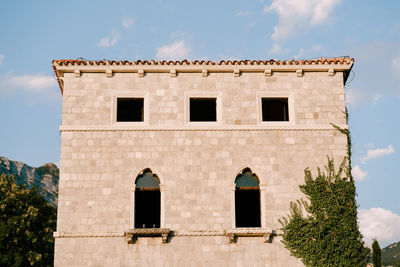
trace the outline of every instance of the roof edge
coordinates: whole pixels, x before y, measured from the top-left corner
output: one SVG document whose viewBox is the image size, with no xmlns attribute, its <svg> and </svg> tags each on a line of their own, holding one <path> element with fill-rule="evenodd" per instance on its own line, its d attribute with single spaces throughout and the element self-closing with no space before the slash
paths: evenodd
<svg viewBox="0 0 400 267">
<path fill-rule="evenodd" d="M 325 58 L 305 60 L 297 60 L 293 59 L 289 60 L 276 60 L 272 59 L 268 60 L 222 60 L 218 61 L 194 60 L 192 61 L 187 59 L 174 61 L 158 60 L 139 60 L 135 61 L 119 60 L 96 60 L 74 59 L 69 59 L 53 60 L 52 62 L 54 66 L 54 62 L 59 65 L 123 65 L 301 65 L 324 64 L 353 64 L 355 59 L 346 57 L 342 57 L 340 58 Z"/>
<path fill-rule="evenodd" d="M 338 58 L 324 58 L 305 60 L 276 60 L 272 59 L 268 60 L 222 60 L 218 61 L 194 60 L 167 61 L 145 60 L 130 61 L 124 60 L 88 60 L 80 58 L 78 59 L 70 59 L 52 60 L 53 69 L 62 94 L 63 94 L 63 85 L 62 76 L 64 72 L 71 72 L 72 69 L 81 68 L 90 68 L 99 67 L 103 69 L 108 67 L 123 68 L 128 66 L 132 67 L 156 69 L 160 68 L 160 70 L 164 71 L 173 67 L 178 70 L 181 68 L 186 70 L 191 69 L 200 69 L 204 68 L 214 70 L 229 69 L 242 71 L 261 70 L 265 67 L 265 69 L 271 69 L 275 71 L 287 71 L 299 69 L 303 69 L 306 71 L 314 71 L 331 69 L 345 72 L 347 76 L 354 63 L 354 58 L 344 57 Z"/>
</svg>

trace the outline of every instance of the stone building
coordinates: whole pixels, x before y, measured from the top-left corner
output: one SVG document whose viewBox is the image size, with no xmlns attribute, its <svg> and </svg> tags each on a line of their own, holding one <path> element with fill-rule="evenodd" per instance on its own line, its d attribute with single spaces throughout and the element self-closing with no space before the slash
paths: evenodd
<svg viewBox="0 0 400 267">
<path fill-rule="evenodd" d="M 174 61 L 110 61 L 54 60 L 53 65 L 63 96 L 62 123 L 60 127 L 61 147 L 58 217 L 55 247 L 55 266 L 302 266 L 301 261 L 291 256 L 276 234 L 280 226 L 278 219 L 287 214 L 290 202 L 302 196 L 297 185 L 304 183 L 304 168 L 309 167 L 315 171 L 317 167 L 325 165 L 327 154 L 340 162 L 346 154 L 346 137 L 333 128 L 331 123 L 346 129 L 344 86 L 354 59 L 342 58 L 298 61 Z"/>
</svg>

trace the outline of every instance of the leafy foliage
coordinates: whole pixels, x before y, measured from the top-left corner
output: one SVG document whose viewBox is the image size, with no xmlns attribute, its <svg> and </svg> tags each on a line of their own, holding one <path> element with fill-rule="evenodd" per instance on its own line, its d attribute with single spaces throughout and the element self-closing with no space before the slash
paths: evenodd
<svg viewBox="0 0 400 267">
<path fill-rule="evenodd" d="M 372 260 L 374 267 L 381 267 L 381 249 L 377 240 L 375 239 L 372 244 Z"/>
<path fill-rule="evenodd" d="M 54 239 L 52 235 L 56 225 L 56 208 L 49 204 L 37 191 L 35 187 L 28 189 L 23 185 L 19 186 L 16 184 L 12 175 L 7 176 L 3 173 L 0 178 L 0 266 L 53 266 L 54 248 Z"/>
<path fill-rule="evenodd" d="M 337 172 L 335 168 L 333 160 L 328 157 L 328 163 L 325 167 L 325 173 L 318 168 L 318 174 L 314 179 L 311 172 L 308 168 L 305 171 L 305 184 L 300 186 L 300 190 L 306 195 L 308 202 L 302 199 L 291 203 L 290 212 L 289 217 L 279 221 L 282 225 L 283 237 L 283 242 L 293 255 L 302 259 L 303 263 L 307 266 L 365 266 L 368 253 L 368 249 L 364 248 L 364 244 L 362 240 L 362 236 L 358 229 L 357 218 L 357 207 L 355 199 L 355 186 L 349 170 L 347 158 L 344 159 Z M 303 210 L 307 211 L 307 216 L 303 216 Z"/>
</svg>

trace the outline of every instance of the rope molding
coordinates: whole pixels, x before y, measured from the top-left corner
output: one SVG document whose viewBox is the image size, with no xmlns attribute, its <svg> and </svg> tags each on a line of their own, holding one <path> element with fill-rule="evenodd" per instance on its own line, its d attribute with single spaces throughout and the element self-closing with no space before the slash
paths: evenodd
<svg viewBox="0 0 400 267">
<path fill-rule="evenodd" d="M 125 234 L 134 234 L 138 235 L 145 234 L 169 234 L 171 230 L 168 228 L 137 228 L 135 229 L 130 229 L 126 231 L 125 230 Z"/>
<path fill-rule="evenodd" d="M 241 235 L 255 235 L 270 234 L 277 231 L 266 229 L 231 229 L 229 230 L 215 231 L 209 230 L 211 231 L 193 231 L 187 230 L 173 231 L 175 236 L 190 236 L 194 237 L 201 236 L 218 236 Z M 53 235 L 56 238 L 86 238 L 91 237 L 95 238 L 110 237 L 124 237 L 129 230 L 126 232 L 113 232 L 93 233 L 89 232 L 83 233 L 57 232 L 54 232 Z"/>
<path fill-rule="evenodd" d="M 119 126 L 111 125 L 109 126 L 60 126 L 60 132 L 74 132 L 97 131 L 331 131 L 336 129 L 330 125 L 307 125 L 285 126 L 213 126 L 215 127 L 207 126 L 141 126 Z M 348 125 L 339 125 L 340 128 L 348 129 Z"/>
<path fill-rule="evenodd" d="M 196 231 L 180 230 L 182 231 L 178 231 L 174 232 L 174 236 L 224 236 L 226 235 L 225 231 Z"/>
<path fill-rule="evenodd" d="M 226 234 L 234 234 L 238 235 L 249 234 L 270 234 L 274 231 L 270 229 L 229 229 L 231 230 L 226 230 Z"/>
<path fill-rule="evenodd" d="M 77 238 L 96 237 L 124 237 L 126 233 L 122 232 L 115 232 L 95 233 L 88 233 L 90 232 L 84 233 L 76 233 L 58 232 L 54 232 L 53 235 L 54 238 Z"/>
</svg>

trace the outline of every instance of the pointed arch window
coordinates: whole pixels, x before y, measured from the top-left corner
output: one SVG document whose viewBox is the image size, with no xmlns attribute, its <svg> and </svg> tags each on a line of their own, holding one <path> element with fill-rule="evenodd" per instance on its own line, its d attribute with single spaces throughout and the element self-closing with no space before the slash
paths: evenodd
<svg viewBox="0 0 400 267">
<path fill-rule="evenodd" d="M 250 168 L 246 168 L 239 174 L 238 174 L 235 180 L 235 223 L 236 227 L 261 227 L 260 195 L 260 191 L 259 180 L 257 176 L 252 172 Z"/>
<path fill-rule="evenodd" d="M 135 183 L 135 211 L 134 209 L 135 214 L 134 219 L 135 217 L 134 228 L 160 228 L 160 216 L 161 212 L 160 208 L 161 200 L 160 185 L 160 181 L 156 174 L 155 174 L 149 169 L 145 169 L 142 173 L 137 176 Z"/>
</svg>

